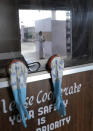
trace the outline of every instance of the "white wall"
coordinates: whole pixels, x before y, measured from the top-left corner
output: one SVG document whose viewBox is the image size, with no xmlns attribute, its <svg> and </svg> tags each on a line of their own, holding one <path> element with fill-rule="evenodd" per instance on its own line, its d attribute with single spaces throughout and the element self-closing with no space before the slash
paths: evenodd
<svg viewBox="0 0 93 131">
<path fill-rule="evenodd" d="M 66 56 L 66 21 L 58 21 L 52 20 L 52 44 L 53 54 L 60 54 L 62 56 Z"/>
<path fill-rule="evenodd" d="M 51 41 L 46 41 L 43 43 L 44 51 L 44 55 L 45 57 L 49 57 L 55 54 L 58 54 L 62 56 L 66 56 L 67 55 L 66 48 L 66 21 L 61 21 L 48 19 L 44 19 L 42 20 L 36 21 L 35 31 L 36 33 L 40 31 L 45 32 L 51 32 L 52 36 Z M 38 52 L 40 51 L 39 46 L 39 41 L 37 41 L 38 45 L 37 43 L 38 47 L 37 48 Z"/>
<path fill-rule="evenodd" d="M 51 18 L 49 18 L 45 19 L 39 20 L 35 22 L 35 32 L 40 32 L 38 31 L 47 32 L 51 32 Z"/>
</svg>

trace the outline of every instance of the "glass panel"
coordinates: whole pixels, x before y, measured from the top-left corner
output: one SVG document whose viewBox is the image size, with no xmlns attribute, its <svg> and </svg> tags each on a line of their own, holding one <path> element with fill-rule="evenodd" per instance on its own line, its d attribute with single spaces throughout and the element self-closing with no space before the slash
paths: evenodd
<svg viewBox="0 0 93 131">
<path fill-rule="evenodd" d="M 70 11 L 62 10 L 19 10 L 19 16 L 21 39 L 21 51 L 23 55 L 28 63 L 39 62 L 41 63 L 41 69 L 43 69 L 45 68 L 45 64 L 50 57 L 55 54 L 58 54 L 65 59 L 71 58 L 72 56 L 72 34 L 71 27 L 72 29 L 71 23 L 72 25 L 71 18 L 71 13 Z"/>
</svg>

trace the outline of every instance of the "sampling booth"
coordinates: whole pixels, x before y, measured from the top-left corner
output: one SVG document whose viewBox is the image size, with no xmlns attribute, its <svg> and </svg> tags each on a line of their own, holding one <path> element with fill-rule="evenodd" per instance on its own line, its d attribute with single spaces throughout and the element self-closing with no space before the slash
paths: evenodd
<svg viewBox="0 0 93 131">
<path fill-rule="evenodd" d="M 93 46 L 92 42 L 93 26 L 92 10 L 93 10 L 92 4 L 92 0 L 88 1 L 78 0 L 78 3 L 76 0 L 64 1 L 58 0 L 52 1 L 54 0 L 19 0 L 21 1 L 15 0 L 1 0 L 0 3 L 0 130 L 7 131 L 17 131 L 15 130 L 23 131 L 27 130 L 28 131 L 92 131 L 93 129 L 93 63 Z M 13 69 L 11 63 L 13 61 L 15 65 L 21 60 L 21 64 L 19 63 L 26 72 L 20 75 L 19 76 L 18 72 L 22 72 L 20 67 Z M 15 89 L 19 90 L 19 85 L 23 89 L 24 85 L 26 90 L 22 90 L 16 94 Z M 24 118 L 21 108 L 24 108 L 25 113 Z M 17 80 L 20 79 L 17 84 L 12 80 Z M 54 56 L 59 59 L 54 62 Z M 60 109 L 58 109 L 58 103 L 61 103 Z M 24 77 L 27 79 L 23 79 L 25 73 L 29 73 Z M 52 66 L 49 69 L 49 64 Z M 59 81 L 54 82 L 55 79 Z"/>
</svg>

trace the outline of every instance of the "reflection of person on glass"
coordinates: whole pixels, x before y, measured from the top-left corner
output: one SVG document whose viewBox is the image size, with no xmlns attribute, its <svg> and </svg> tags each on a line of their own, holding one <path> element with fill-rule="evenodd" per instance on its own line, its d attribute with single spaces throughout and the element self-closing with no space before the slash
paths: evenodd
<svg viewBox="0 0 93 131">
<path fill-rule="evenodd" d="M 42 51 L 44 51 L 43 46 L 44 41 L 45 43 L 45 39 L 42 33 L 42 31 L 39 32 L 39 36 L 40 48 L 40 59 L 43 59 L 44 55 L 43 57 L 44 53 L 43 55 L 44 52 Z"/>
</svg>

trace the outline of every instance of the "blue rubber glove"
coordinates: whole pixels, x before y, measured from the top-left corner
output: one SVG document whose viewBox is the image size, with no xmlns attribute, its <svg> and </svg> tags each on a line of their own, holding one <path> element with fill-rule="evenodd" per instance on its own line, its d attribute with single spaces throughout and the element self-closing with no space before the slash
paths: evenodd
<svg viewBox="0 0 93 131">
<path fill-rule="evenodd" d="M 27 125 L 25 119 L 25 114 L 27 118 L 29 121 L 30 117 L 27 110 L 26 110 L 24 106 L 26 98 L 26 81 L 28 72 L 26 66 L 21 62 L 14 62 L 16 63 L 12 63 L 9 69 L 10 75 L 10 83 L 11 85 L 14 98 L 15 99 L 16 107 L 18 110 L 22 120 L 24 126 L 26 129 Z"/>
<path fill-rule="evenodd" d="M 61 116 L 65 116 L 66 114 L 66 110 L 63 102 L 61 90 L 62 81 L 64 66 L 64 62 L 60 57 L 56 57 L 52 60 L 51 65 L 51 69 L 52 67 L 51 72 L 51 73 L 53 85 L 54 91 L 55 105 L 56 109 Z"/>
</svg>

